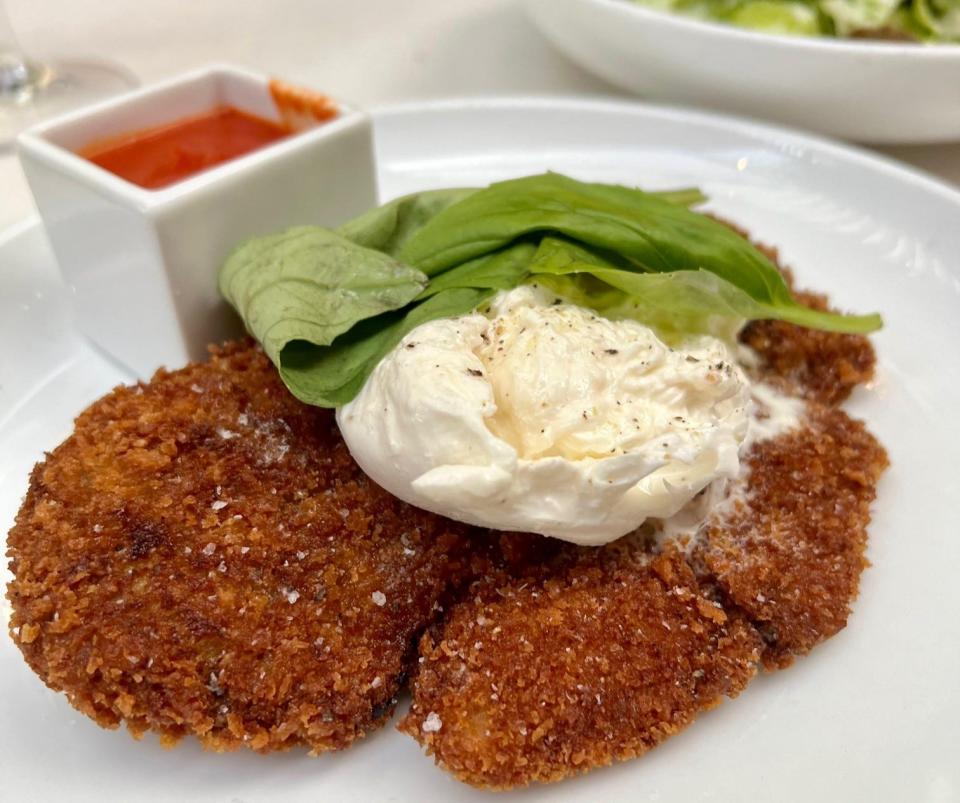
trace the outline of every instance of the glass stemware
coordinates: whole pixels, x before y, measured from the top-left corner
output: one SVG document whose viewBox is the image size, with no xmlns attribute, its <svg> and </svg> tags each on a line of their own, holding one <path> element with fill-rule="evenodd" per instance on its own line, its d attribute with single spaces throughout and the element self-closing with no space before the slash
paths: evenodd
<svg viewBox="0 0 960 803">
<path fill-rule="evenodd" d="M 121 67 L 103 61 L 79 60 L 36 61 L 28 57 L 18 42 L 4 3 L 0 0 L 0 149 L 9 146 L 19 131 L 41 120 L 136 86 L 137 82 L 133 75 Z"/>
</svg>

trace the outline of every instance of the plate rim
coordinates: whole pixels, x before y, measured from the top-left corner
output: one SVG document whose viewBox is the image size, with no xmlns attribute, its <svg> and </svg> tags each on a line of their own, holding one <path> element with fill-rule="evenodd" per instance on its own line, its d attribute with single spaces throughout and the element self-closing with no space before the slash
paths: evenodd
<svg viewBox="0 0 960 803">
<path fill-rule="evenodd" d="M 766 143 L 787 143 L 818 151 L 839 160 L 907 182 L 960 208 L 960 188 L 926 170 L 916 167 L 861 145 L 845 142 L 837 138 L 747 116 L 699 109 L 689 106 L 623 98 L 611 94 L 600 96 L 576 94 L 506 94 L 403 101 L 377 105 L 367 111 L 376 120 L 468 109 L 553 110 L 567 109 L 582 111 L 610 112 L 646 116 L 676 123 L 691 122 L 700 125 L 715 125 Z M 622 2 L 626 0 L 603 0 L 607 2 Z"/>
</svg>

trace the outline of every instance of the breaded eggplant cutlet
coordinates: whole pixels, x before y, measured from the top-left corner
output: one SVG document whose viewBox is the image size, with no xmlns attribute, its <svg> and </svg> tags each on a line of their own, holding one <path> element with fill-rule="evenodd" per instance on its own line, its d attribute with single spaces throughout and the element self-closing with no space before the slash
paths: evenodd
<svg viewBox="0 0 960 803">
<path fill-rule="evenodd" d="M 629 536 L 603 548 L 564 548 L 546 571 L 493 573 L 476 582 L 442 624 L 421 639 L 421 664 L 413 686 L 413 706 L 399 727 L 426 746 L 440 764 L 470 785 L 499 789 L 552 781 L 641 754 L 693 721 L 698 713 L 740 693 L 762 664 L 775 670 L 843 628 L 863 568 L 869 505 L 887 457 L 872 437 L 842 412 L 811 403 L 807 427 L 756 446 L 749 456 L 751 472 L 745 500 L 727 520 L 709 527 L 689 554 Z"/>
<path fill-rule="evenodd" d="M 372 484 L 350 458 L 329 412 L 300 404 L 288 392 L 260 349 L 242 343 L 215 352 L 209 362 L 171 373 L 160 371 L 150 383 L 117 389 L 79 415 L 73 435 L 34 469 L 25 501 L 9 537 L 11 630 L 29 665 L 51 688 L 65 692 L 73 706 L 108 728 L 124 722 L 135 735 L 151 729 L 169 742 L 191 733 L 216 750 L 246 745 L 261 752 L 304 743 L 315 751 L 342 748 L 382 723 L 392 712 L 417 636 L 468 573 L 467 560 L 480 535 L 459 524 L 409 507 Z"/>
<path fill-rule="evenodd" d="M 693 544 L 663 546 L 647 529 L 602 548 L 578 547 L 537 536 L 488 533 L 404 505 L 367 480 L 350 458 L 329 412 L 303 406 L 289 395 L 258 348 L 240 343 L 216 352 L 209 363 L 159 375 L 147 384 L 115 391 L 79 417 L 74 435 L 37 467 L 10 540 L 14 637 L 37 674 L 100 724 L 158 731 L 168 741 L 192 733 L 219 750 L 245 744 L 262 751 L 303 743 L 317 751 L 344 746 L 386 719 L 410 670 L 414 703 L 399 727 L 423 744 L 442 767 L 474 786 L 502 789 L 555 780 L 642 753 L 693 721 L 699 712 L 739 693 L 762 666 L 779 669 L 843 627 L 863 569 L 869 506 L 887 457 L 872 436 L 835 406 L 873 372 L 873 351 L 865 339 L 764 322 L 749 325 L 741 338 L 761 356 L 756 374 L 807 401 L 805 426 L 752 448 L 746 492 L 727 519 L 709 524 Z"/>
<path fill-rule="evenodd" d="M 501 571 L 477 580 L 443 622 L 422 638 L 420 668 L 413 682 L 413 705 L 399 726 L 433 753 L 436 762 L 468 784 L 499 790 L 556 780 L 643 753 L 693 721 L 698 713 L 740 693 L 761 665 L 771 670 L 783 667 L 844 627 L 865 563 L 866 529 L 877 482 L 888 461 L 883 449 L 864 427 L 835 406 L 872 375 L 875 354 L 866 338 L 805 330 L 788 324 L 761 322 L 746 327 L 741 338 L 760 355 L 757 376 L 809 401 L 801 428 L 755 445 L 747 457 L 749 472 L 745 493 L 730 515 L 706 528 L 683 555 L 676 546 L 658 547 L 655 541 L 629 537 L 601 549 L 563 547 L 547 569 L 536 572 Z M 825 307 L 824 297 L 799 294 L 811 306 Z"/>
</svg>

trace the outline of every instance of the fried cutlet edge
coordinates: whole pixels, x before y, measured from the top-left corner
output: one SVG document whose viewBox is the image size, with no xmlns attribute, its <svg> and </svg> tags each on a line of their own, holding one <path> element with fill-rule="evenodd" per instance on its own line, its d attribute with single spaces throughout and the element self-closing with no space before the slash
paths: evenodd
<svg viewBox="0 0 960 803">
<path fill-rule="evenodd" d="M 856 502 L 863 532 L 861 542 L 851 551 L 855 559 L 847 565 L 843 616 L 831 614 L 832 624 L 811 637 L 807 634 L 794 637 L 782 627 L 776 629 L 776 618 L 767 614 L 777 601 L 758 591 L 763 600 L 756 598 L 756 577 L 739 578 L 729 558 L 729 551 L 718 536 L 710 548 L 697 557 L 690 594 L 709 605 L 742 634 L 741 647 L 753 657 L 742 664 L 753 668 L 732 673 L 728 684 L 719 694 L 705 695 L 693 705 L 679 708 L 680 721 L 657 722 L 649 733 L 637 733 L 616 750 L 599 738 L 569 756 L 575 773 L 640 754 L 692 721 L 696 714 L 741 691 L 761 663 L 768 669 L 781 668 L 844 626 L 863 565 L 870 500 Z M 811 411 L 825 420 L 837 411 L 830 409 L 848 396 L 854 387 L 873 376 L 875 356 L 866 338 L 802 330 L 777 322 L 766 321 L 749 324 L 742 338 L 763 359 L 758 372 L 766 379 L 807 398 Z M 571 774 L 570 763 L 542 763 L 533 767 L 522 755 L 518 766 L 528 767 L 518 774 L 498 776 L 468 767 L 469 761 L 462 761 L 459 771 L 441 752 L 442 728 L 423 730 L 431 712 L 424 709 L 418 693 L 425 674 L 423 663 L 450 658 L 443 633 L 470 602 L 470 597 L 449 607 L 444 621 L 429 628 L 420 640 L 421 663 L 416 672 L 413 706 L 398 727 L 423 743 L 441 764 L 468 783 L 489 788 L 511 788 L 533 782 L 554 781 Z M 864 429 L 863 437 L 872 441 L 872 456 L 861 470 L 851 468 L 843 474 L 846 481 L 872 493 L 878 478 L 888 461 L 882 448 Z M 664 583 L 664 572 L 676 575 L 676 568 L 669 568 L 676 556 L 663 554 L 641 567 L 630 567 L 636 582 Z M 229 739 L 219 743 L 217 737 L 198 734 L 207 746 L 225 750 L 239 745 Z M 361 734 L 383 723 L 396 701 L 392 693 L 388 703 Z M 817 294 L 796 293 L 808 305 L 826 309 L 826 298 Z M 239 347 L 231 346 L 214 354 L 214 359 L 235 353 Z M 31 637 L 33 625 L 29 622 L 14 635 Z M 160 734 L 169 742 L 184 734 Z M 502 766 L 503 762 L 493 760 L 488 767 Z M 139 727 L 127 720 L 136 736 Z M 834 421 L 834 429 L 848 426 Z M 499 591 L 509 590 L 511 579 Z M 705 615 L 696 602 L 698 616 Z"/>
<path fill-rule="evenodd" d="M 759 641 L 754 669 L 780 670 L 845 626 L 866 560 L 866 530 L 878 480 L 890 462 L 883 448 L 861 423 L 852 419 L 837 407 L 859 385 L 873 378 L 876 357 L 867 337 L 814 331 L 779 322 L 759 321 L 747 325 L 740 339 L 760 357 L 753 376 L 807 401 L 807 421 L 799 430 L 758 445 L 748 458 L 752 487 L 727 523 L 713 525 L 705 536 L 707 545 L 688 556 L 704 598 L 713 599 L 732 621 L 743 622 Z M 538 760 L 536 751 L 511 756 L 524 770 L 503 771 L 505 748 L 475 740 L 467 745 L 457 741 L 456 725 L 452 739 L 427 723 L 431 712 L 441 724 L 446 710 L 452 705 L 457 724 L 469 716 L 455 707 L 464 704 L 451 690 L 447 701 L 443 690 L 456 688 L 454 678 L 443 679 L 437 669 L 425 673 L 424 663 L 451 660 L 444 648 L 447 630 L 445 625 L 422 639 L 420 672 L 413 678 L 413 705 L 397 727 L 417 740 L 438 764 L 462 781 L 480 788 L 499 790 L 553 781 L 643 753 L 661 739 L 646 743 L 643 734 L 628 734 L 616 756 L 607 743 L 592 745 L 592 760 L 581 762 Z M 767 510 L 778 507 L 777 477 L 790 476 L 790 460 L 801 456 L 818 481 L 820 507 L 802 509 L 803 487 L 792 489 L 793 505 L 801 507 L 798 520 L 791 522 L 809 542 L 822 540 L 802 526 L 817 528 L 842 562 L 835 569 L 821 562 L 806 577 L 832 577 L 833 585 L 804 586 L 802 578 L 788 572 L 783 560 L 775 562 L 787 545 L 776 537 L 760 538 L 748 528 L 756 504 Z M 783 584 L 758 572 L 739 572 L 733 534 L 740 538 L 750 537 L 782 574 Z M 817 309 L 828 309 L 826 296 L 793 290 L 800 302 Z M 793 595 L 795 623 L 777 614 L 777 604 Z M 724 695 L 692 708 L 684 725 L 691 723 L 698 712 L 716 706 Z M 843 503 L 849 516 L 830 515 L 831 494 L 834 502 Z M 492 702 L 478 697 L 473 717 L 493 707 Z M 505 651 L 503 667 L 516 658 L 515 649 Z M 754 673 L 725 696 L 738 695 Z M 760 246 L 776 264 L 777 250 Z M 814 542 L 807 552 L 814 554 L 826 544 Z M 792 273 L 782 269 L 792 290 Z M 766 521 L 773 533 L 780 522 Z M 805 621 L 813 613 L 816 622 Z"/>
<path fill-rule="evenodd" d="M 414 657 L 416 637 L 436 617 L 469 565 L 477 536 L 471 529 L 407 506 L 370 482 L 352 461 L 334 426 L 332 413 L 301 405 L 286 391 L 263 352 L 249 341 L 214 349 L 209 362 L 158 373 L 151 382 L 115 389 L 80 414 L 73 434 L 34 468 L 26 497 L 8 538 L 10 633 L 29 665 L 50 688 L 65 692 L 73 706 L 109 729 L 125 723 L 134 737 L 153 730 L 167 746 L 190 734 L 215 751 L 246 746 L 261 752 L 304 744 L 316 751 L 343 748 L 388 720 Z"/>
</svg>

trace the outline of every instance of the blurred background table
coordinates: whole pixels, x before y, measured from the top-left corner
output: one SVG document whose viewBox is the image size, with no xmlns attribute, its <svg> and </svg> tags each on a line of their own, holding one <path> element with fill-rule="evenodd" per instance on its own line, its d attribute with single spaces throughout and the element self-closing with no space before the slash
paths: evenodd
<svg viewBox="0 0 960 803">
<path fill-rule="evenodd" d="M 491 94 L 587 94 L 626 97 L 623 93 L 580 69 L 554 51 L 527 20 L 517 0 L 349 0 L 208 0 L 202 3 L 172 3 L 168 0 L 100 0 L 96 4 L 69 0 L 6 0 L 8 12 L 24 46 L 32 55 L 56 57 L 90 56 L 118 61 L 147 83 L 214 61 L 233 62 L 304 83 L 366 107 L 408 100 Z M 35 209 L 14 154 L 0 151 L 0 230 L 29 217 Z M 960 145 L 890 147 L 878 149 L 960 186 Z"/>
</svg>

